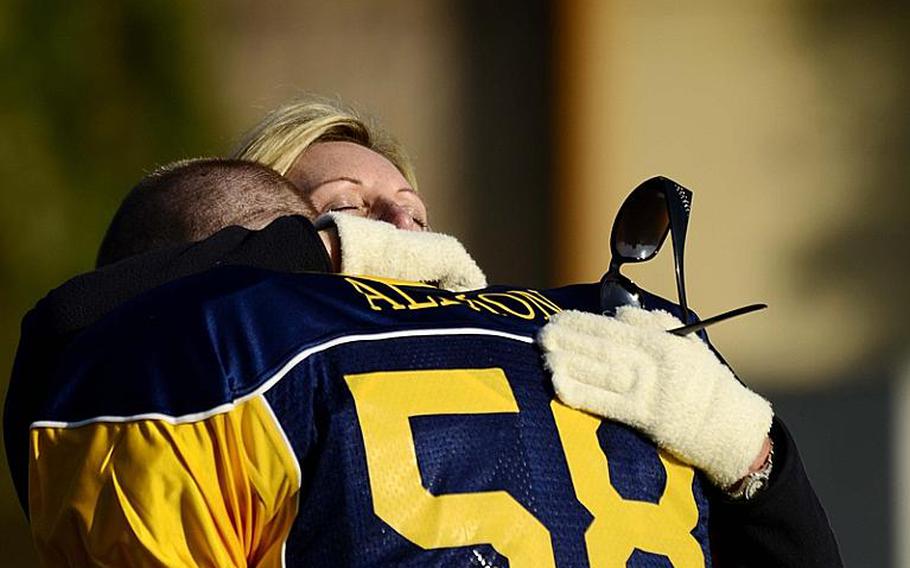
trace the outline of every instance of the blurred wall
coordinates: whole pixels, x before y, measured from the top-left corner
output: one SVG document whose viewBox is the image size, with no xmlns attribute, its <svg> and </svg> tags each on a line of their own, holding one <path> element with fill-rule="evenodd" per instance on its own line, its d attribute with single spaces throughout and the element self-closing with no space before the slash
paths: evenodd
<svg viewBox="0 0 910 568">
<path fill-rule="evenodd" d="M 642 180 L 661 173 L 695 191 L 686 255 L 689 303 L 704 316 L 761 300 L 771 309 L 711 328 L 712 339 L 747 383 L 771 396 L 778 413 L 790 423 L 840 539 L 847 566 L 890 566 L 910 526 L 896 524 L 908 478 L 895 470 L 897 445 L 908 441 L 895 431 L 904 411 L 895 404 L 900 364 L 907 353 L 908 265 L 902 244 L 907 242 L 910 201 L 906 174 L 910 115 L 906 110 L 908 8 L 896 3 L 801 2 L 773 0 L 743 4 L 709 0 L 690 2 L 612 0 L 559 2 L 557 35 L 556 164 L 558 226 L 556 268 L 559 281 L 595 279 L 608 264 L 610 223 L 624 196 Z M 669 246 L 655 261 L 623 270 L 640 284 L 670 298 L 677 297 Z"/>
<path fill-rule="evenodd" d="M 156 165 L 179 157 L 217 152 L 220 127 L 219 97 L 211 95 L 211 56 L 196 39 L 204 23 L 196 5 L 175 6 L 160 2 L 34 2 L 11 0 L 0 3 L 0 174 L 0 370 L 0 392 L 5 393 L 21 317 L 48 289 L 93 266 L 96 249 L 110 216 L 126 189 Z M 4 454 L 0 464 L 0 547 L 3 566 L 34 566 L 34 557 L 23 514 L 14 496 Z"/>
<path fill-rule="evenodd" d="M 760 375 L 763 385 L 810 389 L 862 361 L 863 355 L 909 336 L 890 323 L 906 315 L 905 260 L 889 252 L 907 237 L 906 224 L 889 220 L 909 208 L 906 184 L 897 176 L 883 181 L 875 170 L 888 160 L 888 173 L 903 165 L 893 131 L 907 121 L 897 93 L 904 72 L 887 37 L 888 10 L 847 22 L 829 22 L 806 6 L 781 0 L 745 4 L 703 0 L 683 5 L 669 2 L 576 2 L 566 9 L 562 38 L 560 123 L 565 132 L 559 163 L 561 182 L 573 188 L 562 205 L 563 249 L 576 253 L 559 256 L 558 273 L 565 280 L 597 277 L 609 259 L 608 226 L 621 199 L 641 180 L 661 172 L 696 191 L 687 252 L 687 273 L 692 303 L 705 315 L 754 301 L 766 301 L 772 308 L 765 314 L 715 329 L 714 337 L 748 375 Z M 676 293 L 671 273 L 662 264 L 641 265 L 640 282 L 671 296 Z M 884 267 L 860 261 L 860 247 Z M 845 258 L 847 250 L 858 252 L 856 258 Z"/>
</svg>

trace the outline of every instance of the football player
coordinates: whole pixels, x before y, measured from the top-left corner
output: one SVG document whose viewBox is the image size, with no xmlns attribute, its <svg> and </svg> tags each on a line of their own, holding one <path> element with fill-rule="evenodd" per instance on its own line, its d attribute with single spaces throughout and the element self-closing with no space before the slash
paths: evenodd
<svg viewBox="0 0 910 568">
<path fill-rule="evenodd" d="M 278 111 L 250 136 L 240 155 L 267 163 L 288 177 L 243 160 L 199 160 L 181 163 L 154 173 L 134 188 L 117 214 L 100 250 L 98 270 L 75 278 L 52 292 L 26 317 L 5 414 L 6 451 L 42 558 L 47 564 L 278 566 L 282 565 L 625 566 L 835 566 L 840 563 L 833 537 L 788 435 L 762 398 L 741 386 L 701 340 L 672 337 L 674 305 L 647 295 L 642 310 L 623 310 L 616 319 L 598 316 L 596 284 L 545 290 L 487 286 L 483 274 L 456 239 L 428 231 L 426 211 L 403 152 L 356 117 L 326 103 L 306 103 Z M 753 494 L 736 494 L 749 481 Z"/>
</svg>

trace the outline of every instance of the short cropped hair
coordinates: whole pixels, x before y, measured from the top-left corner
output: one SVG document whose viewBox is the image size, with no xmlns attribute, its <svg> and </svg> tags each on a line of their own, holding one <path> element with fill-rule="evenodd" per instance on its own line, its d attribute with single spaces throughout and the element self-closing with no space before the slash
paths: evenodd
<svg viewBox="0 0 910 568">
<path fill-rule="evenodd" d="M 261 122 L 245 135 L 240 143 L 232 153 L 232 157 L 256 161 L 272 168 L 283 175 L 287 173 L 297 158 L 315 142 L 346 141 L 361 145 L 385 157 L 398 169 L 415 190 L 418 186 L 413 166 L 402 145 L 378 125 L 376 121 L 343 104 L 325 99 L 309 97 L 278 108 L 268 114 Z"/>
<path fill-rule="evenodd" d="M 141 180 L 129 193 L 115 214 L 100 247 L 97 262 L 98 268 L 141 253 L 201 240 L 230 225 L 238 225 L 253 229 L 260 229 L 279 216 L 291 214 L 302 214 L 312 218 L 312 212 L 291 182 L 273 170 L 260 164 L 245 160 L 217 158 L 204 158 L 176 162 L 158 169 Z"/>
</svg>

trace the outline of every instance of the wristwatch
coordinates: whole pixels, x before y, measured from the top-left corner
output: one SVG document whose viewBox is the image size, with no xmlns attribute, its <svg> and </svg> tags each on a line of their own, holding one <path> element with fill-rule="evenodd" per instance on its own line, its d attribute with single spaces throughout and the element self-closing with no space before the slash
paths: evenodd
<svg viewBox="0 0 910 568">
<path fill-rule="evenodd" d="M 728 497 L 734 500 L 749 500 L 753 498 L 765 488 L 769 484 L 771 473 L 773 466 L 773 459 L 774 453 L 773 442 L 771 442 L 768 454 L 762 466 L 759 470 L 750 473 L 732 490 L 727 492 Z"/>
</svg>

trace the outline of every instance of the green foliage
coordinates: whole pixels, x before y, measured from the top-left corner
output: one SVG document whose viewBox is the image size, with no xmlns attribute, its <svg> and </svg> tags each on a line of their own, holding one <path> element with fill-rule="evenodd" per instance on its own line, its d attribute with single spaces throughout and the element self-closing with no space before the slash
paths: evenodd
<svg viewBox="0 0 910 568">
<path fill-rule="evenodd" d="M 124 193 L 150 169 L 175 159 L 214 153 L 218 132 L 217 94 L 209 87 L 210 57 L 200 39 L 206 23 L 197 4 L 143 0 L 104 2 L 5 0 L 0 6 L 0 162 L 0 376 L 8 377 L 22 315 L 42 295 L 68 277 L 91 268 L 104 229 Z M 22 534 L 4 530 L 4 565 L 26 565 L 31 552 L 18 506 L 14 501 L 7 473 L 0 480 L 0 518 L 23 526 Z"/>
</svg>

